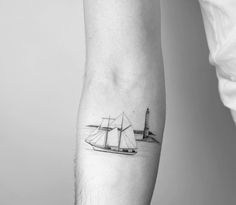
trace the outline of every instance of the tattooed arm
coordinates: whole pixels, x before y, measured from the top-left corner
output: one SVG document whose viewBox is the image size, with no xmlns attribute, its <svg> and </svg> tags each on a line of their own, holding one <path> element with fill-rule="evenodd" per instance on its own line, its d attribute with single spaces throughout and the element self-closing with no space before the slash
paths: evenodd
<svg viewBox="0 0 236 205">
<path fill-rule="evenodd" d="M 164 75 L 161 46 L 160 5 L 159 0 L 84 0 L 87 54 L 86 59 L 86 73 L 79 111 L 78 136 L 77 168 L 76 175 L 76 200 L 78 205 L 150 205 L 158 168 L 165 117 L 165 98 Z"/>
</svg>

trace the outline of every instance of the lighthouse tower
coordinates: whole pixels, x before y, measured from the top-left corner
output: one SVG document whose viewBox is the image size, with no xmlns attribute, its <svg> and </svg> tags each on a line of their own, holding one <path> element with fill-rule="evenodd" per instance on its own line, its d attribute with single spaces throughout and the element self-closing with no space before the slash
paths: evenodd
<svg viewBox="0 0 236 205">
<path fill-rule="evenodd" d="M 143 139 L 147 138 L 148 136 L 149 138 L 149 115 L 150 113 L 149 108 L 147 108 L 145 116 L 145 121 L 143 135 Z"/>
</svg>

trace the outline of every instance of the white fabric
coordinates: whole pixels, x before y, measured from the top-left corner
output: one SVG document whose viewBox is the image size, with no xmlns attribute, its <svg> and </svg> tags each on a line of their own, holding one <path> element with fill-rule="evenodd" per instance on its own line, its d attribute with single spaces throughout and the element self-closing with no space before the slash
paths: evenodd
<svg viewBox="0 0 236 205">
<path fill-rule="evenodd" d="M 205 28 L 206 33 L 210 52 L 210 61 L 216 68 L 217 75 L 219 82 L 219 90 L 221 98 L 224 104 L 232 110 L 236 111 L 236 0 L 199 0 L 201 7 Z"/>
</svg>

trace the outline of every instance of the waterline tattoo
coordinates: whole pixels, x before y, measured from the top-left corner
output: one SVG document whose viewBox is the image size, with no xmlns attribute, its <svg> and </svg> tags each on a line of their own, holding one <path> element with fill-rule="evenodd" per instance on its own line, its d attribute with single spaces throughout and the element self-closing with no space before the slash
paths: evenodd
<svg viewBox="0 0 236 205">
<path fill-rule="evenodd" d="M 131 122 L 125 113 L 121 113 L 118 117 L 114 118 L 108 117 L 102 119 L 100 125 L 86 125 L 90 128 L 95 130 L 89 134 L 85 141 L 88 144 L 92 147 L 94 151 L 106 152 L 118 154 L 130 155 L 134 155 L 138 153 L 138 149 L 137 142 L 156 143 L 160 144 L 160 142 L 155 139 L 155 134 L 149 130 L 149 120 L 150 112 L 148 107 L 145 114 L 144 126 L 144 130 L 134 130 Z"/>
</svg>

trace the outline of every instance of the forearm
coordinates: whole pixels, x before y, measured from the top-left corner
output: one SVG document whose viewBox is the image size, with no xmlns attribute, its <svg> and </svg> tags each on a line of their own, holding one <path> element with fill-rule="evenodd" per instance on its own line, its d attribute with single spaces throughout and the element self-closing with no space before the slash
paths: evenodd
<svg viewBox="0 0 236 205">
<path fill-rule="evenodd" d="M 160 6 L 157 0 L 149 1 L 135 0 L 117 1 L 113 0 L 95 1 L 86 0 L 85 6 L 86 42 L 87 48 L 86 71 L 83 93 L 80 106 L 78 128 L 78 146 L 79 144 L 77 175 L 79 180 L 77 193 L 78 204 L 85 205 L 133 205 L 149 205 L 155 183 L 160 153 L 165 117 L 165 94 L 160 32 Z M 100 125 L 102 117 L 107 117 L 100 127 L 89 127 L 89 125 Z M 150 108 L 150 115 L 145 111 Z M 117 120 L 111 119 L 120 115 Z"/>
</svg>

